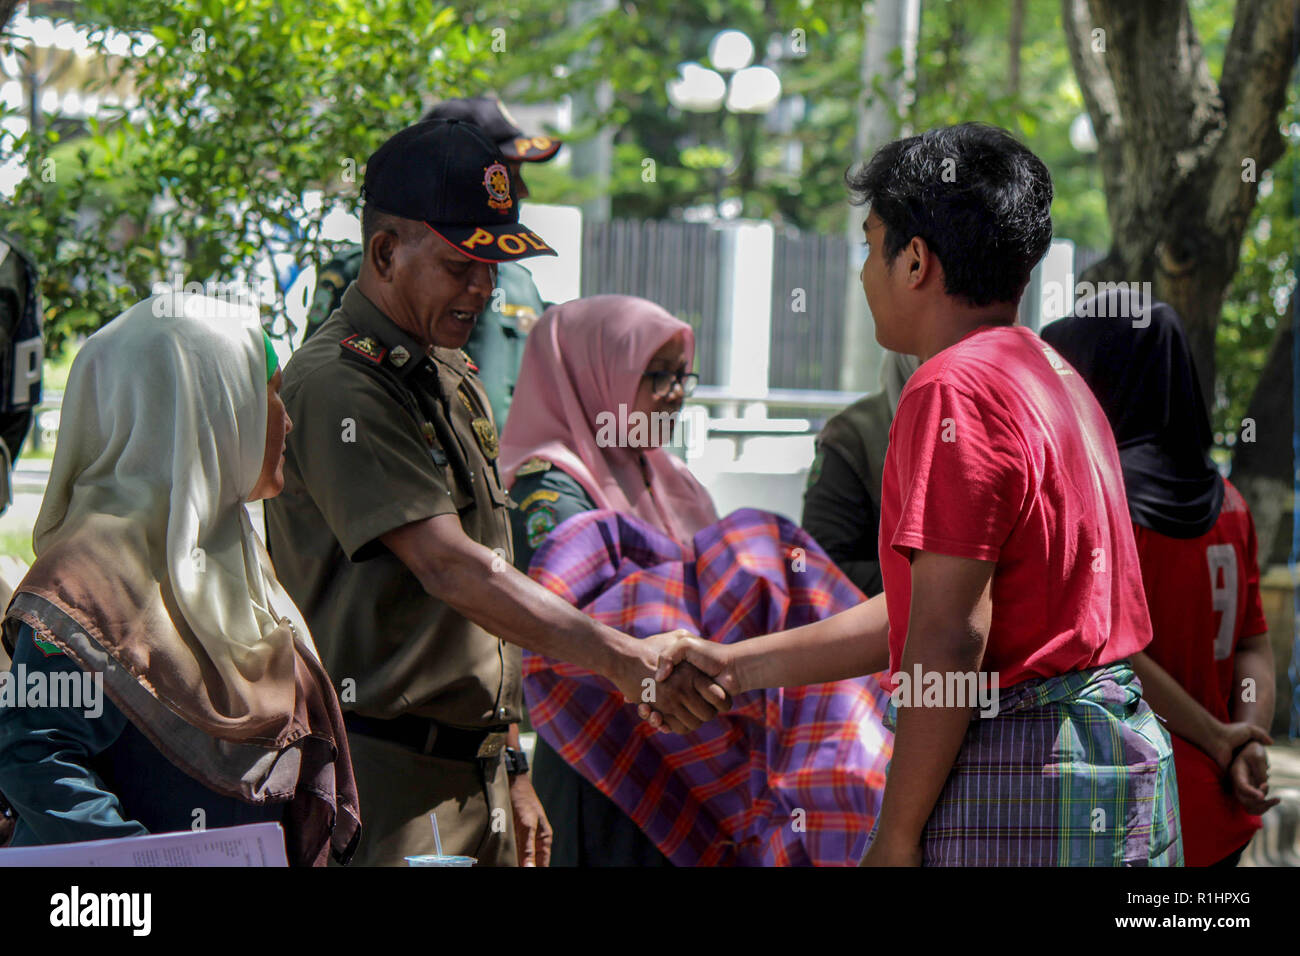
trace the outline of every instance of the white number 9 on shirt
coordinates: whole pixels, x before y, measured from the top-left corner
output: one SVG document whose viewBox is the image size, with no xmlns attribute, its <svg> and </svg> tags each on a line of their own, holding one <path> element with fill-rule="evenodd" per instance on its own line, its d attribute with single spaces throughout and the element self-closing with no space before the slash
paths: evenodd
<svg viewBox="0 0 1300 956">
<path fill-rule="evenodd" d="M 1237 604 L 1238 572 L 1236 552 L 1231 544 L 1208 545 L 1206 550 L 1210 576 L 1212 609 L 1217 612 L 1222 612 L 1214 646 L 1214 660 L 1225 660 L 1232 653 Z M 1222 585 L 1220 585 L 1220 572 L 1222 572 Z"/>
</svg>

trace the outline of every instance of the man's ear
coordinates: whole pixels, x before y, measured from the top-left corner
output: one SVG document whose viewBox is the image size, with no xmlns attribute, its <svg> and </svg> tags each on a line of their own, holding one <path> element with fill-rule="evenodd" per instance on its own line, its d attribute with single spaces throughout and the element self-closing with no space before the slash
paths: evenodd
<svg viewBox="0 0 1300 956">
<path fill-rule="evenodd" d="M 934 274 L 939 271 L 940 267 L 936 257 L 924 239 L 918 236 L 913 236 L 904 251 L 907 274 L 907 284 L 910 289 L 919 289 Z"/>
<path fill-rule="evenodd" d="M 368 251 L 370 260 L 377 276 L 385 281 L 389 281 L 393 276 L 395 254 L 400 240 L 398 235 L 393 231 L 385 229 L 378 229 L 371 237 Z"/>
</svg>

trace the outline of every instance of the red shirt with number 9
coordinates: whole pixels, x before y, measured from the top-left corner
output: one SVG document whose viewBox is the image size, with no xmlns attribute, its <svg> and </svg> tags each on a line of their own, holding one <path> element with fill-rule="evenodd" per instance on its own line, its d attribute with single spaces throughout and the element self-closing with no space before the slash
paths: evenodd
<svg viewBox="0 0 1300 956">
<path fill-rule="evenodd" d="M 1194 539 L 1175 539 L 1136 525 L 1135 535 L 1154 637 L 1145 652 L 1165 670 L 1219 721 L 1230 722 L 1237 694 L 1260 690 L 1238 687 L 1234 678 L 1235 655 L 1241 639 L 1268 631 L 1260 600 L 1255 530 L 1248 507 L 1239 492 L 1227 481 L 1219 520 L 1206 534 Z M 1259 817 L 1249 814 L 1223 786 L 1216 762 L 1194 745 L 1171 733 L 1175 756 L 1186 866 L 1203 866 L 1218 862 L 1244 845 L 1261 825 Z"/>
</svg>

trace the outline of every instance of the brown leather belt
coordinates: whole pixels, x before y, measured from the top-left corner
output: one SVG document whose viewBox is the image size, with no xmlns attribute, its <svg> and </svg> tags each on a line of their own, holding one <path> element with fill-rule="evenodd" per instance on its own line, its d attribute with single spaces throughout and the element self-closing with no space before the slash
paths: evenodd
<svg viewBox="0 0 1300 956">
<path fill-rule="evenodd" d="M 370 718 L 349 712 L 343 716 L 348 731 L 397 743 L 424 755 L 459 761 L 491 760 L 500 756 L 506 745 L 506 726 L 472 729 L 454 727 L 426 718 L 408 714 L 389 719 Z"/>
</svg>

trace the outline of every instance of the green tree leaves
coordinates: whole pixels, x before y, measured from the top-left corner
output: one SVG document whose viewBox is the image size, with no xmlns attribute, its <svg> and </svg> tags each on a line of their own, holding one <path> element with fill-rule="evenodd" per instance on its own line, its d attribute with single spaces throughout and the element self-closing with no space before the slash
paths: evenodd
<svg viewBox="0 0 1300 956">
<path fill-rule="evenodd" d="M 138 96 L 139 106 L 85 124 L 48 123 L 43 134 L 3 144 L 25 156 L 30 171 L 52 158 L 54 177 L 29 176 L 1 218 L 33 248 L 44 277 L 48 346 L 55 353 L 69 335 L 90 331 L 179 271 L 185 281 L 252 281 L 277 253 L 290 262 L 320 261 L 332 252 L 319 239 L 322 220 L 337 208 L 355 209 L 365 159 L 390 133 L 417 119 L 433 100 L 481 90 L 492 58 L 484 32 L 444 2 L 405 0 L 376 5 L 347 0 L 330 5 L 298 0 L 193 0 L 183 6 L 157 0 L 89 0 L 79 14 L 86 24 L 154 37 L 158 42 L 143 56 L 105 61 L 116 65 L 102 86 Z M 272 315 L 284 314 L 279 293 L 264 304 Z"/>
</svg>

